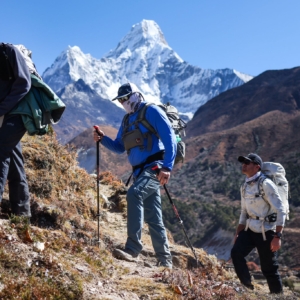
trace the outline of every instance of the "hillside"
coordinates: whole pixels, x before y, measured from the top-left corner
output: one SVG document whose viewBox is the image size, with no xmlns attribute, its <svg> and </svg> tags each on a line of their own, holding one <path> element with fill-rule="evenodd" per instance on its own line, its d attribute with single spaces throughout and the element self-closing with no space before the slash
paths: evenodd
<svg viewBox="0 0 300 300">
<path fill-rule="evenodd" d="M 68 143 L 77 149 L 77 158 L 80 167 L 84 168 L 88 173 L 93 173 L 96 168 L 96 144 L 93 140 L 93 127 L 91 127 L 82 132 Z M 130 175 L 131 167 L 128 161 L 126 152 L 122 155 L 114 153 L 104 147 L 100 144 L 99 153 L 100 151 L 100 170 L 105 171 L 109 170 L 116 176 L 120 178 L 123 176 L 126 177 L 126 173 L 129 177 Z M 100 127 L 106 135 L 114 139 L 117 134 L 117 129 L 110 126 L 105 126 L 100 126 Z"/>
<path fill-rule="evenodd" d="M 122 246 L 126 236 L 126 203 L 125 198 L 126 190 L 119 180 L 107 172 L 101 174 L 101 194 L 100 239 L 98 243 L 96 187 L 95 177 L 77 166 L 75 150 L 60 145 L 53 134 L 40 137 L 24 137 L 22 143 L 31 197 L 32 216 L 30 225 L 22 218 L 10 215 L 7 191 L 5 192 L 1 207 L 0 230 L 0 299 L 165 299 L 275 299 L 267 295 L 265 282 L 256 281 L 254 291 L 249 292 L 238 283 L 234 274 L 212 255 L 207 255 L 203 249 L 195 248 L 199 260 L 205 267 L 195 268 L 195 261 L 189 249 L 174 243 L 169 233 L 173 258 L 174 269 L 170 271 L 156 266 L 147 226 L 144 227 L 143 236 L 144 249 L 139 261 L 125 261 L 114 258 L 114 249 Z M 286 287 L 284 299 L 297 299 L 298 295 Z"/>
<path fill-rule="evenodd" d="M 67 85 L 57 92 L 58 95 L 66 105 L 65 111 L 59 123 L 54 125 L 55 131 L 61 143 L 64 144 L 68 142 L 86 129 L 96 124 L 109 124 L 116 127 L 120 124 L 124 115 L 124 110 L 116 106 L 115 104 L 100 96 L 93 90 L 81 79 L 80 79 L 75 82 Z"/>
<path fill-rule="evenodd" d="M 291 220 L 287 222 L 285 231 L 286 237 L 279 259 L 281 263 L 297 269 L 300 265 L 299 257 L 295 256 L 291 260 L 291 255 L 298 252 L 299 243 L 290 242 L 299 239 L 300 231 L 292 230 L 293 224 L 299 224 L 300 216 L 300 171 L 299 167 L 300 159 L 300 139 L 299 135 L 300 123 L 300 67 L 286 70 L 267 71 L 240 87 L 225 92 L 214 98 L 198 109 L 192 121 L 188 123 L 186 142 L 187 146 L 187 157 L 184 164 L 178 167 L 169 186 L 176 197 L 184 201 L 187 205 L 185 209 L 186 214 L 191 213 L 188 219 L 192 224 L 190 232 L 195 245 L 203 247 L 210 253 L 216 253 L 219 258 L 229 259 L 231 236 L 225 233 L 220 237 L 220 230 L 233 233 L 237 224 L 240 205 L 240 187 L 244 178 L 240 170 L 241 166 L 237 161 L 237 157 L 252 152 L 258 153 L 264 161 L 274 161 L 279 162 L 285 167 L 290 186 L 290 192 Z M 258 263 L 257 254 L 252 258 Z M 193 228 L 204 228 L 200 232 Z M 179 188 L 177 181 L 181 183 Z"/>
<path fill-rule="evenodd" d="M 232 236 L 238 222 L 240 207 L 240 187 L 244 179 L 240 171 L 241 165 L 236 161 L 238 156 L 253 152 L 258 152 L 265 161 L 278 161 L 285 167 L 290 185 L 291 199 L 290 197 L 291 220 L 286 223 L 285 234 L 285 241 L 279 257 L 282 264 L 295 268 L 300 268 L 300 257 L 293 255 L 294 259 L 290 257 L 292 253 L 298 253 L 299 243 L 290 241 L 299 241 L 300 231 L 289 234 L 291 228 L 300 222 L 299 192 L 300 188 L 300 173 L 299 169 L 300 159 L 299 144 L 300 144 L 298 132 L 300 127 L 300 113 L 290 115 L 276 111 L 265 115 L 257 119 L 228 130 L 209 133 L 187 139 L 187 150 L 188 156 L 185 164 L 175 172 L 169 185 L 176 199 L 183 201 L 188 206 L 183 208 L 187 217 L 187 222 L 191 223 L 189 232 L 195 244 L 204 248 L 210 253 L 217 253 L 219 258 L 229 259 L 230 253 Z M 231 236 L 225 233 L 222 238 L 214 237 L 220 229 L 231 232 Z M 285 120 L 280 124 L 278 120 Z M 195 228 L 204 228 L 199 231 Z"/>
<path fill-rule="evenodd" d="M 291 254 L 298 253 L 299 242 L 299 232 L 295 229 L 300 222 L 300 174 L 299 163 L 300 153 L 299 149 L 300 141 L 299 133 L 300 125 L 300 94 L 299 90 L 300 82 L 300 68 L 283 70 L 267 71 L 241 86 L 227 91 L 212 99 L 198 109 L 194 117 L 188 124 L 186 140 L 186 158 L 184 163 L 175 167 L 169 185 L 169 189 L 179 210 L 193 244 L 198 247 L 203 247 L 209 254 L 216 254 L 218 258 L 228 260 L 230 256 L 232 237 L 238 221 L 240 205 L 240 194 L 239 189 L 245 177 L 240 173 L 240 165 L 237 161 L 237 157 L 252 152 L 256 152 L 266 161 L 278 161 L 285 167 L 290 185 L 291 197 L 290 201 L 291 209 L 291 220 L 287 222 L 285 231 L 286 239 L 280 257 L 280 263 L 296 270 L 300 267 L 299 257 Z M 105 170 L 109 170 L 120 178 L 126 179 L 129 167 L 123 165 L 126 160 L 125 156 L 118 156 L 100 147 L 103 154 L 102 166 Z M 177 229 L 166 198 L 163 211 L 167 226 L 172 233 L 177 243 L 184 243 L 183 237 Z M 85 133 L 85 143 L 92 143 L 91 130 Z M 249 258 L 258 263 L 257 254 Z M 115 137 L 116 132 L 108 131 L 109 136 Z M 297 236 L 296 243 L 291 233 L 292 231 Z M 95 164 L 94 152 L 91 156 L 94 166 Z M 78 141 L 83 140 L 83 136 L 79 136 Z M 73 141 L 77 144 L 77 138 Z M 118 166 L 116 169 L 114 163 Z"/>
</svg>

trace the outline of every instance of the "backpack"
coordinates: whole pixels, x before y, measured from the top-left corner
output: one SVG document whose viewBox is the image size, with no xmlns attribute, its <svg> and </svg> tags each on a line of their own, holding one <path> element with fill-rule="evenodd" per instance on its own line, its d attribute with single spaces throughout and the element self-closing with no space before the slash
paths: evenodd
<svg viewBox="0 0 300 300">
<path fill-rule="evenodd" d="M 261 168 L 261 172 L 262 174 L 257 181 L 258 189 L 258 196 L 260 196 L 266 201 L 264 197 L 265 195 L 263 188 L 263 183 L 267 178 L 273 181 L 273 182 L 276 186 L 281 199 L 285 208 L 286 214 L 286 219 L 289 220 L 289 204 L 288 200 L 289 192 L 289 187 L 288 182 L 285 176 L 286 174 L 285 170 L 281 164 L 280 163 L 272 162 L 264 162 Z M 242 188 L 242 192 L 244 195 L 245 191 L 245 184 L 243 184 Z"/>
<path fill-rule="evenodd" d="M 6 81 L 8 81 L 14 79 L 13 71 L 8 59 L 8 56 L 6 52 L 6 44 L 4 43 L 0 43 L 0 79 Z"/>
<path fill-rule="evenodd" d="M 185 132 L 186 124 L 180 117 L 177 109 L 168 102 L 167 104 L 160 104 L 156 106 L 158 106 L 164 111 L 168 118 L 171 124 L 171 126 L 176 136 L 177 144 L 177 152 L 174 163 L 176 164 L 184 161 L 185 155 L 185 144 L 182 140 L 182 135 L 185 136 Z M 140 110 L 136 120 L 137 123 L 140 123 L 153 134 L 160 138 L 158 134 L 151 124 L 147 120 L 145 117 L 147 108 L 151 105 L 155 105 L 157 104 L 151 103 L 146 103 L 141 110 Z M 129 127 L 128 122 L 128 114 L 126 114 L 122 123 L 125 129 Z M 148 137 L 148 147 L 152 142 L 151 137 Z"/>
<path fill-rule="evenodd" d="M 289 220 L 289 204 L 288 200 L 289 196 L 289 187 L 288 182 L 286 178 L 286 174 L 285 170 L 281 164 L 280 163 L 272 162 L 264 162 L 261 171 L 264 175 L 259 178 L 258 183 L 259 191 L 263 198 L 265 194 L 263 190 L 262 185 L 265 179 L 268 178 L 272 180 L 275 184 L 278 190 L 278 192 L 285 208 L 286 214 L 286 219 Z"/>
<path fill-rule="evenodd" d="M 37 71 L 36 67 L 31 57 L 32 57 L 32 51 L 28 49 L 23 45 L 19 44 L 20 45 L 14 45 L 21 53 L 25 61 L 30 73 L 35 75 L 36 76 L 40 79 L 41 79 L 41 77 Z"/>
<path fill-rule="evenodd" d="M 60 119 L 65 109 L 65 104 L 57 96 L 48 85 L 44 83 L 35 66 L 31 58 L 32 52 L 22 45 L 13 45 L 19 50 L 23 57 L 30 73 L 31 73 L 31 87 L 28 93 L 23 98 L 8 114 L 21 114 L 24 125 L 29 135 L 33 135 L 35 134 L 42 135 L 48 132 L 49 129 L 48 124 L 56 124 Z M 11 67 L 6 50 L 7 44 L 1 43 L 0 46 L 0 78 L 3 80 L 9 80 L 14 79 L 12 67 Z"/>
</svg>

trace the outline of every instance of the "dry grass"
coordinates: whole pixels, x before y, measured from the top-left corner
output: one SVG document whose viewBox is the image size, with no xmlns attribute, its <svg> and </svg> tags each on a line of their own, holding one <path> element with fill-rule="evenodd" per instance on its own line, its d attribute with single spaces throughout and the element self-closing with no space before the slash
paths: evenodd
<svg viewBox="0 0 300 300">
<path fill-rule="evenodd" d="M 207 255 L 203 249 L 195 249 L 199 259 L 206 268 L 193 268 L 194 260 L 190 249 L 173 243 L 170 235 L 171 245 L 177 260 L 177 271 L 153 271 L 154 275 L 150 277 L 140 273 L 146 268 L 141 266 L 137 275 L 132 276 L 137 265 L 122 265 L 112 257 L 111 250 L 126 239 L 126 190 L 121 182 L 110 173 L 106 172 L 101 174 L 101 191 L 107 198 L 100 196 L 101 220 L 100 246 L 96 243 L 97 237 L 97 210 L 96 179 L 77 166 L 75 150 L 63 146 L 58 143 L 54 134 L 41 137 L 33 137 L 25 136 L 23 140 L 23 150 L 31 197 L 32 227 L 24 219 L 10 215 L 9 202 L 4 199 L 2 216 L 10 216 L 10 220 L 0 219 L 0 299 L 91 299 L 86 293 L 86 285 L 96 281 L 108 281 L 116 291 L 125 291 L 134 293 L 142 299 L 248 299 L 245 293 L 237 294 L 234 289 L 237 284 L 232 274 L 226 271 L 214 256 Z M 143 231 L 143 241 L 146 249 L 152 249 L 147 227 Z M 36 250 L 34 246 L 38 241 L 46 247 L 43 251 Z M 26 239 L 24 233 L 30 229 L 31 240 Z M 114 205 L 107 205 L 106 200 Z M 183 294 L 178 294 L 179 287 Z"/>
<path fill-rule="evenodd" d="M 123 280 L 121 279 L 118 283 L 121 289 L 136 293 L 136 294 L 141 295 L 142 300 L 144 295 L 151 295 L 151 299 L 163 299 L 167 300 L 176 299 L 176 297 L 173 292 L 170 286 L 166 288 L 166 285 L 161 282 L 154 283 L 152 279 L 137 277 L 130 277 L 132 278 L 127 278 Z"/>
<path fill-rule="evenodd" d="M 57 142 L 55 134 L 38 137 L 24 136 L 22 141 L 26 172 L 31 196 L 32 224 L 30 231 L 32 242 L 27 241 L 24 232 L 29 229 L 28 220 L 10 214 L 9 200 L 3 199 L 2 216 L 7 216 L 11 220 L 0 231 L 0 299 L 81 299 L 83 292 L 82 287 L 84 280 L 73 267 L 71 262 L 85 262 L 88 266 L 89 274 L 98 274 L 102 278 L 109 278 L 113 269 L 121 274 L 127 272 L 115 266 L 110 252 L 94 246 L 97 232 L 97 212 L 96 179 L 77 166 L 75 150 L 61 145 Z M 123 185 L 108 172 L 101 174 L 101 185 L 111 184 L 106 190 L 113 194 Z M 37 241 L 45 244 L 45 250 L 38 260 L 28 266 L 31 245 Z M 26 250 L 22 255 L 14 249 L 23 244 Z M 101 210 L 103 205 L 103 198 L 99 197 Z M 7 196 L 7 190 L 3 196 Z"/>
</svg>

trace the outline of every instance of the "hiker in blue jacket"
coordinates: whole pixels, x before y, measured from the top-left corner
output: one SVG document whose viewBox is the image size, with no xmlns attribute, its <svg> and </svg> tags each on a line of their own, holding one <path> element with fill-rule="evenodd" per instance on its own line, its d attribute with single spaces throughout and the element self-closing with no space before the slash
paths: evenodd
<svg viewBox="0 0 300 300">
<path fill-rule="evenodd" d="M 31 79 L 29 70 L 21 53 L 15 46 L 8 44 L 0 43 L 0 202 L 1 202 L 6 182 L 8 178 L 9 196 L 11 204 L 12 213 L 16 215 L 31 217 L 30 202 L 28 186 L 24 169 L 24 165 L 20 141 L 26 131 L 22 119 L 20 115 L 10 115 L 8 114 L 20 101 L 29 91 L 31 84 Z"/>
<path fill-rule="evenodd" d="M 136 122 L 139 111 L 145 104 L 143 96 L 133 83 L 126 83 L 119 88 L 117 97 L 112 100 L 118 100 L 123 106 L 127 113 L 122 122 L 115 141 L 105 135 L 101 129 L 98 133 L 94 132 L 94 141 L 100 141 L 107 148 L 117 153 L 123 153 L 127 151 L 129 163 L 132 165 L 134 182 L 129 189 L 127 193 L 127 232 L 128 236 L 123 253 L 129 255 L 134 258 L 138 256 L 142 249 L 141 234 L 144 221 L 148 224 L 153 246 L 158 260 L 158 265 L 172 268 L 172 260 L 165 228 L 162 219 L 162 214 L 160 190 L 160 186 L 168 183 L 173 166 L 177 147 L 175 135 L 167 116 L 159 107 L 152 105 L 147 108 L 145 118 L 154 128 L 158 134 L 159 138 L 154 134 L 150 133 L 141 123 Z M 157 175 L 157 166 L 160 172 Z"/>
</svg>

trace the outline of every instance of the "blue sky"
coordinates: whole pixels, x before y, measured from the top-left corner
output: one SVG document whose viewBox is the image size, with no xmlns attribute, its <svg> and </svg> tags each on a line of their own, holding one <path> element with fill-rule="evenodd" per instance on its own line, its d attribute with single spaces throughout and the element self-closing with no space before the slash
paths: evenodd
<svg viewBox="0 0 300 300">
<path fill-rule="evenodd" d="M 140 22 L 144 19 L 153 20 L 159 25 L 168 43 L 179 56 L 190 64 L 206 69 L 233 68 L 241 72 L 255 76 L 266 70 L 282 69 L 300 66 L 300 40 L 299 36 L 300 26 L 300 0 L 182 0 L 129 0 L 125 1 L 117 0 L 50 0 L 33 0 L 29 1 L 17 0 L 0 0 L 1 9 L 0 28 L 0 41 L 22 44 L 33 51 L 33 59 L 40 73 L 52 64 L 57 56 L 69 46 L 79 46 L 84 53 L 89 53 L 94 57 L 99 59 L 110 50 L 115 48 L 120 40 L 128 33 L 133 25 Z"/>
</svg>

